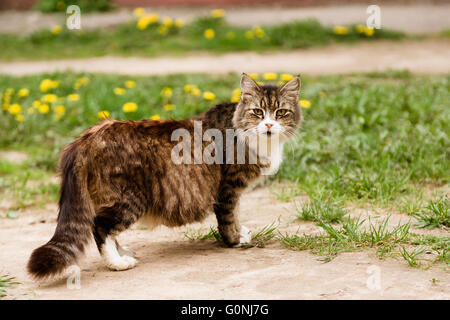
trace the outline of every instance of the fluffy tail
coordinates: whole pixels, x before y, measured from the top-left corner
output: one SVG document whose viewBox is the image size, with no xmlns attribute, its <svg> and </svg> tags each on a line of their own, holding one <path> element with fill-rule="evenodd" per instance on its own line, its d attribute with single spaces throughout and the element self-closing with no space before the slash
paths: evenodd
<svg viewBox="0 0 450 320">
<path fill-rule="evenodd" d="M 77 157 L 78 142 L 77 141 L 70 145 L 64 150 L 61 158 L 60 167 L 62 178 L 61 191 L 59 205 L 58 223 L 54 234 L 48 243 L 34 250 L 28 262 L 27 269 L 31 276 L 37 279 L 45 279 L 60 274 L 69 266 L 76 263 L 77 258 L 84 251 L 84 247 L 91 238 L 93 222 L 95 214 L 87 188 L 87 175 L 85 166 L 81 165 Z"/>
</svg>

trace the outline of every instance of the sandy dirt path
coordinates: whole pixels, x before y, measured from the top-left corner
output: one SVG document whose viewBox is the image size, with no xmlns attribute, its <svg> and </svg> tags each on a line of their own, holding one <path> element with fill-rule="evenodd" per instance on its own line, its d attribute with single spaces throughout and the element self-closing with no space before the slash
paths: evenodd
<svg viewBox="0 0 450 320">
<path fill-rule="evenodd" d="M 0 271 L 14 275 L 22 283 L 10 289 L 8 298 L 29 299 L 450 299 L 450 275 L 440 264 L 427 270 L 409 267 L 403 259 L 378 260 L 373 251 L 343 253 L 329 263 L 322 262 L 319 256 L 303 251 L 290 251 L 274 240 L 264 248 L 226 248 L 212 240 L 194 241 L 186 239 L 183 234 L 187 229 L 208 229 L 212 225 L 217 225 L 212 215 L 203 223 L 175 229 L 160 227 L 152 231 L 136 226 L 121 235 L 120 242 L 134 251 L 140 262 L 135 269 L 119 272 L 109 271 L 103 264 L 94 244 L 88 248 L 86 256 L 80 264 L 82 269 L 80 289 L 68 289 L 65 279 L 48 284 L 36 284 L 27 277 L 24 266 L 32 250 L 50 239 L 55 227 L 56 205 L 51 203 L 46 209 L 22 212 L 18 220 L 0 219 Z M 253 230 L 258 230 L 280 218 L 279 230 L 283 232 L 316 233 L 318 228 L 311 223 L 294 221 L 293 202 L 279 202 L 266 186 L 243 195 L 239 210 L 242 224 Z M 380 290 L 370 290 L 366 284 L 374 267 L 380 271 Z M 395 214 L 391 223 L 406 222 L 408 217 Z M 355 210 L 355 214 L 376 214 L 370 211 Z M 296 201 L 305 200 L 300 196 Z"/>
<path fill-rule="evenodd" d="M 366 10 L 368 5 L 354 5 L 338 5 L 307 7 L 259 6 L 227 8 L 227 19 L 229 23 L 246 27 L 258 24 L 263 25 L 278 24 L 300 19 L 314 18 L 327 25 L 335 25 L 359 23 L 364 23 L 368 16 Z M 450 27 L 450 4 L 439 3 L 439 4 L 381 5 L 381 27 L 413 33 L 428 33 L 439 32 Z M 5 11 L 0 13 L 0 33 L 15 33 L 20 34 L 29 33 L 41 28 L 49 28 L 56 24 L 64 24 L 64 16 L 56 14 L 45 14 L 35 11 Z M 121 9 L 110 13 L 98 13 L 82 14 L 82 29 L 89 29 L 119 25 L 132 19 L 131 9 Z M 188 21 L 199 15 L 208 15 L 211 8 L 199 7 L 157 7 L 146 9 L 151 12 L 157 12 L 162 16 L 180 17 Z"/>
<path fill-rule="evenodd" d="M 183 57 L 168 57 L 148 58 L 100 57 L 96 58 L 43 61 L 9 62 L 0 62 L 0 74 L 7 74 L 16 76 L 48 72 L 65 71 L 111 73 L 133 75 L 152 75 L 176 73 L 203 73 L 254 72 L 262 72 L 285 71 L 312 74 L 331 74 L 349 72 L 386 71 L 386 69 L 401 70 L 406 69 L 413 72 L 432 73 L 450 73 L 450 39 L 431 39 L 420 41 L 402 41 L 398 42 L 380 41 L 355 45 L 333 45 L 323 48 L 275 53 L 232 53 L 221 55 L 214 55 L 202 53 Z"/>
</svg>

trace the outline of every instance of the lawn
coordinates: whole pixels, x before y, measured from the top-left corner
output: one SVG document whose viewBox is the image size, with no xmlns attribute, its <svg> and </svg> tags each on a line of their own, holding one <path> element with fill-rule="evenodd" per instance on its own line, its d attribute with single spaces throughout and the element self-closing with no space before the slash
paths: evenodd
<svg viewBox="0 0 450 320">
<path fill-rule="evenodd" d="M 133 21 L 116 27 L 92 30 L 69 30 L 62 26 L 56 26 L 50 29 L 39 30 L 30 35 L 21 36 L 4 34 L 0 34 L 0 59 L 5 60 L 30 59 L 47 59 L 78 58 L 107 55 L 136 56 L 179 55 L 189 52 L 206 51 L 219 53 L 223 52 L 252 51 L 289 50 L 299 48 L 307 48 L 335 43 L 352 43 L 364 41 L 376 41 L 380 39 L 401 39 L 407 36 L 401 32 L 382 29 L 369 29 L 362 25 L 339 26 L 331 27 L 325 26 L 315 20 L 303 20 L 272 26 L 254 26 L 250 28 L 245 28 L 229 25 L 222 13 L 213 13 L 221 10 L 213 10 L 212 16 L 199 17 L 186 24 L 183 19 L 173 19 L 169 17 L 159 17 L 156 13 L 145 14 Z"/>
</svg>

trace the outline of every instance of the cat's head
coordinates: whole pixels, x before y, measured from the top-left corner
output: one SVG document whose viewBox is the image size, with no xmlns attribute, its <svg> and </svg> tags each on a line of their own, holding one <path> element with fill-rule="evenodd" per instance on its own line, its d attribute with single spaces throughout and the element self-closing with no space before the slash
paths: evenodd
<svg viewBox="0 0 450 320">
<path fill-rule="evenodd" d="M 233 120 L 234 128 L 243 130 L 246 134 L 270 137 L 277 135 L 280 140 L 286 140 L 293 136 L 302 117 L 301 110 L 298 104 L 298 98 L 300 86 L 300 80 L 298 76 L 293 78 L 288 82 L 280 86 L 265 85 L 260 86 L 244 72 L 241 79 L 241 98 L 237 105 Z"/>
</svg>

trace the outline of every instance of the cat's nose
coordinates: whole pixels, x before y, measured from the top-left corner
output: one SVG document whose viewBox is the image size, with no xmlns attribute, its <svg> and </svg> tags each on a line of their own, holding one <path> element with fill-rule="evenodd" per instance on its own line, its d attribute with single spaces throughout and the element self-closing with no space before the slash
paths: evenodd
<svg viewBox="0 0 450 320">
<path fill-rule="evenodd" d="M 269 131 L 271 128 L 272 126 L 273 128 L 273 124 L 269 123 L 265 123 L 266 126 Z"/>
</svg>

